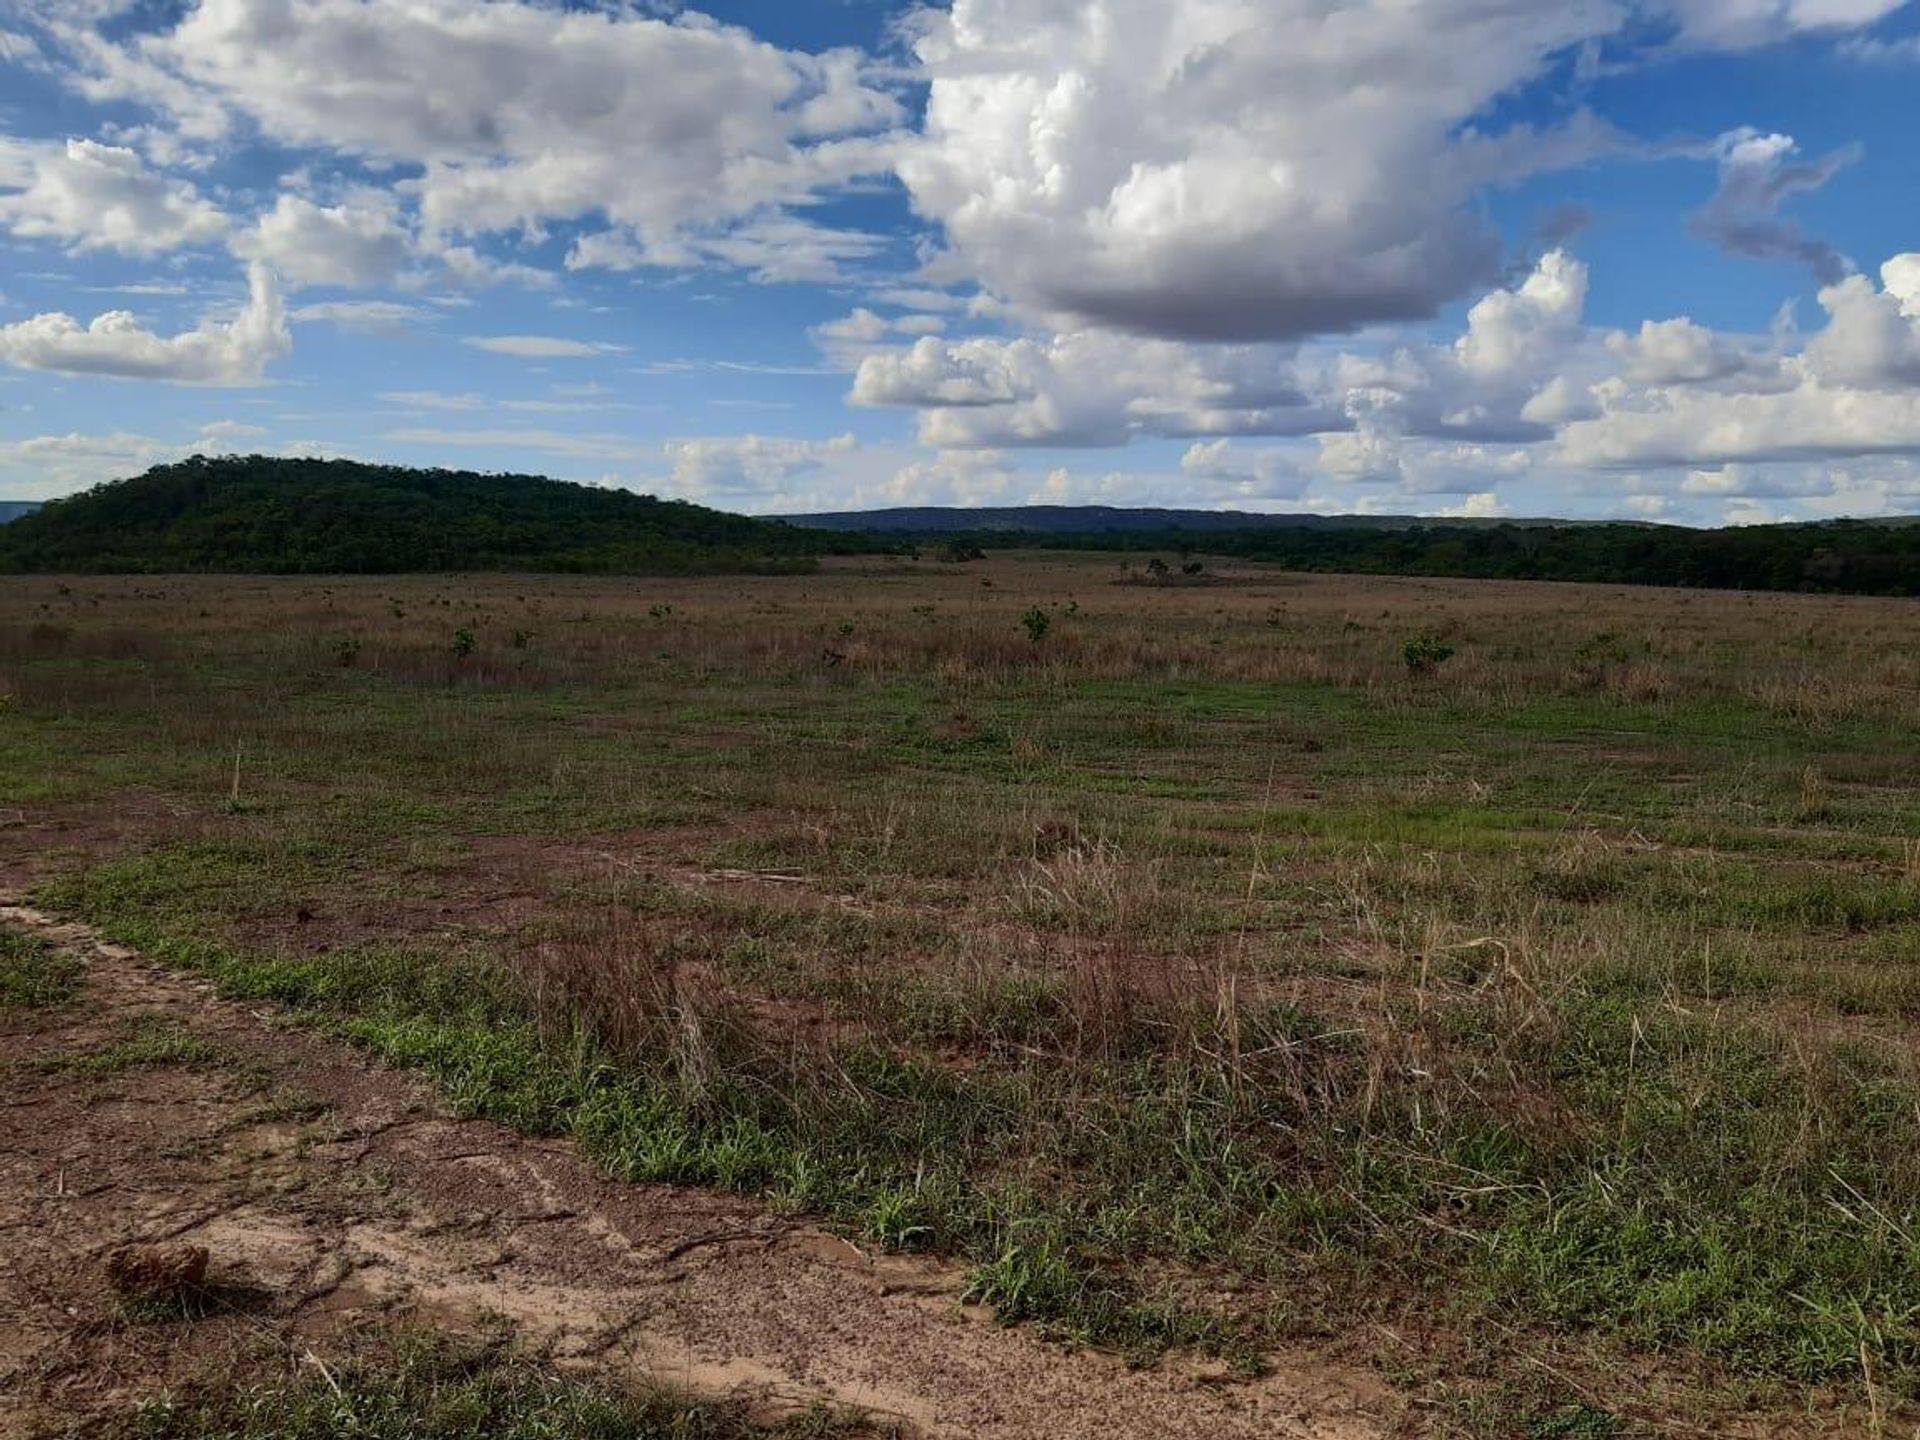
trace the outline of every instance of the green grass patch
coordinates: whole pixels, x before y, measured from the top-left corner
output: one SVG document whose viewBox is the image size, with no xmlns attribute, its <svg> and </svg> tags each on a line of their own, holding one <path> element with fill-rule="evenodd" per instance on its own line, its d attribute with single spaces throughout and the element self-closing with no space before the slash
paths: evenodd
<svg viewBox="0 0 1920 1440">
<path fill-rule="evenodd" d="M 133 1018 L 124 1024 L 122 1037 L 97 1050 L 57 1058 L 44 1063 L 46 1068 L 96 1078 L 115 1077 L 136 1069 L 173 1066 L 192 1067 L 223 1064 L 226 1059 L 218 1049 L 182 1025 L 158 1016 L 146 1015 Z"/>
<path fill-rule="evenodd" d="M 78 961 L 37 936 L 0 927 L 0 1012 L 64 1006 L 79 994 L 84 978 L 84 969 Z"/>
</svg>

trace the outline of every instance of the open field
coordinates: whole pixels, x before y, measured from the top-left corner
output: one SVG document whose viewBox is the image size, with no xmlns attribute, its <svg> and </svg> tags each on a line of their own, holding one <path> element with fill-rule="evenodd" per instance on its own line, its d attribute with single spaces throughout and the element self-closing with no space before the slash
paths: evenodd
<svg viewBox="0 0 1920 1440">
<path fill-rule="evenodd" d="M 625 1186 L 695 1217 L 687 1234 L 817 1237 L 755 1247 L 710 1303 L 753 1283 L 860 1310 L 905 1289 L 924 1321 L 984 1332 L 975 1377 L 1007 1374 L 1007 1414 L 1058 1375 L 1136 1398 L 1054 1434 L 1231 1433 L 1192 1406 L 1269 1398 L 1303 1426 L 1310 1394 L 1351 1419 L 1271 1434 L 1911 1434 L 1920 1400 L 1920 803 L 1920 615 L 1911 602 L 1441 581 L 1313 579 L 1237 566 L 1198 584 L 1147 585 L 1117 557 L 1028 554 L 969 564 L 840 561 L 811 576 L 656 581 L 519 576 L 333 580 L 9 578 L 0 594 L 0 891 L 207 979 L 226 1003 L 164 975 L 84 966 L 47 940 L 0 939 L 10 1150 L 55 1107 L 142 1166 L 185 1165 L 167 1184 L 239 1183 L 233 1126 L 285 1089 L 326 1092 L 345 1041 L 417 1076 L 495 1149 L 567 1139 L 611 1187 L 567 1208 L 600 1216 Z M 878 1407 L 911 1432 L 1017 1435 L 946 1393 L 923 1406 L 895 1372 Z M 353 1153 L 351 1086 L 299 1117 L 274 1154 Z M 183 1384 L 178 1334 L 163 1361 L 129 1340 L 126 1384 L 98 1387 L 88 1423 L 110 1426 L 141 1385 Z M 794 1277 L 831 1234 L 889 1282 L 807 1291 Z M 154 1085 L 207 1121 L 189 1137 L 156 1135 L 112 1111 Z M 372 1185 L 324 1194 L 325 1224 L 374 1227 L 391 1194 Z M 598 1404 L 511 1362 L 498 1380 L 512 1404 Z M 298 1020 L 284 1075 L 243 1017 Z M 860 1394 L 788 1356 L 782 1377 L 839 1404 Z M 487 1298 L 469 1271 L 430 1322 L 470 1320 Z M 126 1208 L 72 1234 L 73 1253 L 144 1223 Z M 389 1154 L 401 1193 L 441 1197 L 432 1168 Z M 368 1368 L 371 1392 L 404 1394 L 409 1359 Z M 762 1420 L 715 1410 L 701 1429 L 605 1432 L 728 1434 Z M 31 1365 L 11 1372 L 19 1394 L 56 1394 Z M 7 1183 L 49 1186 L 50 1150 Z M 168 1436 L 228 1433 L 181 1412 Z"/>
</svg>

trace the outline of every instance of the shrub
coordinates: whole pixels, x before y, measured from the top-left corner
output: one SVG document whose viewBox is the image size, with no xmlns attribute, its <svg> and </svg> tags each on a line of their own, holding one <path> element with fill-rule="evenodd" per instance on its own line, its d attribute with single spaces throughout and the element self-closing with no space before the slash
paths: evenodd
<svg viewBox="0 0 1920 1440">
<path fill-rule="evenodd" d="M 1439 634 L 1432 632 L 1423 632 L 1407 642 L 1402 653 L 1409 672 L 1418 675 L 1431 674 L 1454 655 L 1454 650 Z"/>
</svg>

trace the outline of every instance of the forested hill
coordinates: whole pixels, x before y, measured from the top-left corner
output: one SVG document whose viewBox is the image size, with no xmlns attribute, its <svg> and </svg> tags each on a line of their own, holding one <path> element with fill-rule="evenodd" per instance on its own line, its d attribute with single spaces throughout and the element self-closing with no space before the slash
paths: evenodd
<svg viewBox="0 0 1920 1440">
<path fill-rule="evenodd" d="M 40 502 L 30 501 L 0 501 L 0 524 L 8 523 L 32 513 L 40 508 Z"/>
<path fill-rule="evenodd" d="M 864 550 L 868 540 L 737 516 L 688 503 L 529 476 L 412 469 L 340 461 L 254 457 L 194 458 L 55 502 L 0 528 L 0 572 L 132 572 L 381 573 L 468 570 L 640 573 L 707 573 L 805 569 L 821 554 Z"/>
</svg>

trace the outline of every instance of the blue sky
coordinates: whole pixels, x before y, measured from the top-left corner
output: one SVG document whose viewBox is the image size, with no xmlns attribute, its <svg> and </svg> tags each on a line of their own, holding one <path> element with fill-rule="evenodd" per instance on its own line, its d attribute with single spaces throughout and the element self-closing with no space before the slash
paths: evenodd
<svg viewBox="0 0 1920 1440">
<path fill-rule="evenodd" d="M 1920 512 L 1920 7 L 1900 0 L 1009 0 L 669 3 L 623 0 L 0 0 L 0 498 L 47 498 L 195 451 L 318 454 L 558 475 L 763 512 L 912 504 L 1118 503 L 1271 510 L 1615 516 L 1707 523 Z"/>
</svg>

